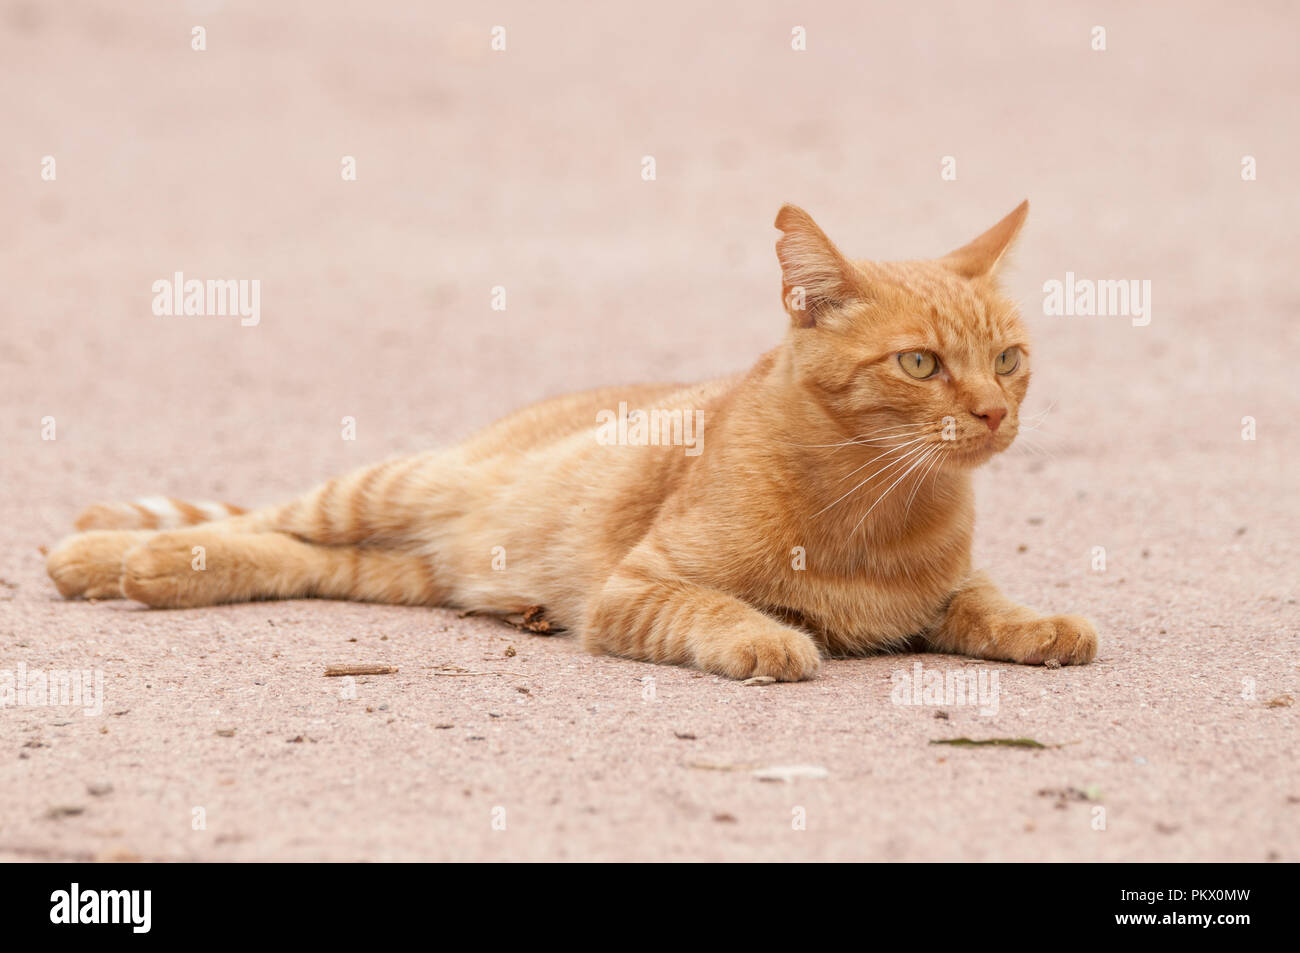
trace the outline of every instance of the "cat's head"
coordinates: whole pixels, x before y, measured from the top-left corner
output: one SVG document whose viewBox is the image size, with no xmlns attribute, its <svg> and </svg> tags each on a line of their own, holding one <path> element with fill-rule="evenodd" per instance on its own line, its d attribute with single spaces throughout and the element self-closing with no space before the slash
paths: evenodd
<svg viewBox="0 0 1300 953">
<path fill-rule="evenodd" d="M 1027 200 L 976 240 L 938 259 L 902 262 L 855 261 L 844 257 L 805 211 L 789 204 L 781 209 L 775 224 L 783 233 L 776 246 L 783 273 L 783 300 L 793 322 L 788 342 L 797 378 L 809 397 L 827 410 L 848 436 L 885 446 L 942 446 L 952 464 L 974 466 L 1008 447 L 1018 433 L 1020 405 L 1029 383 L 1029 344 L 1015 305 L 998 288 L 997 271 L 1028 214 Z"/>
</svg>

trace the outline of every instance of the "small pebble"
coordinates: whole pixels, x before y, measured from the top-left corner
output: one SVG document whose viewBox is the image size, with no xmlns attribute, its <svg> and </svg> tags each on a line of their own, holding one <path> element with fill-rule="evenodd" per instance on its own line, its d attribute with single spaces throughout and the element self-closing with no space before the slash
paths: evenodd
<svg viewBox="0 0 1300 953">
<path fill-rule="evenodd" d="M 825 767 L 818 765 L 785 765 L 783 766 L 773 766 L 759 769 L 753 772 L 753 776 L 760 781 L 789 782 L 799 779 L 826 779 L 830 774 Z"/>
</svg>

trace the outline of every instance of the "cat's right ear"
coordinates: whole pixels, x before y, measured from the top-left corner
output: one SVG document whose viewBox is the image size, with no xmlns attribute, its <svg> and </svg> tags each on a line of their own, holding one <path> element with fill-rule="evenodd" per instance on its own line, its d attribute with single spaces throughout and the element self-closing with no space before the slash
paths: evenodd
<svg viewBox="0 0 1300 953">
<path fill-rule="evenodd" d="M 855 267 L 841 254 L 808 213 L 794 205 L 785 204 L 779 212 L 774 224 L 783 234 L 775 245 L 782 272 L 782 296 L 785 307 L 797 327 L 813 327 L 832 319 L 847 304 L 858 299 L 860 294 L 855 278 Z"/>
<path fill-rule="evenodd" d="M 966 278 L 975 279 L 994 276 L 1009 248 L 1014 244 L 1027 216 L 1029 204 L 1027 199 L 990 229 L 968 244 L 948 254 L 941 261 L 954 271 Z"/>
</svg>

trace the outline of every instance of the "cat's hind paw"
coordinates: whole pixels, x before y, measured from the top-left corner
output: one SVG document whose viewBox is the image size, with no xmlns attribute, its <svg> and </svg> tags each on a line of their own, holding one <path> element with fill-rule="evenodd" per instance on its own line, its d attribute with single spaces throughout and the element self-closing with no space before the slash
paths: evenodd
<svg viewBox="0 0 1300 953">
<path fill-rule="evenodd" d="M 118 599 L 123 597 L 121 586 L 124 557 L 127 551 L 139 544 L 144 534 L 125 531 L 93 531 L 70 536 L 60 543 L 47 557 L 46 566 L 47 572 L 63 598 Z"/>
<path fill-rule="evenodd" d="M 182 533 L 158 533 L 147 542 L 132 549 L 124 558 L 121 587 L 124 596 L 155 608 L 181 608 L 209 605 L 222 600 L 212 592 L 215 573 L 210 575 L 207 570 L 207 547 L 193 545 L 194 539 Z"/>
</svg>

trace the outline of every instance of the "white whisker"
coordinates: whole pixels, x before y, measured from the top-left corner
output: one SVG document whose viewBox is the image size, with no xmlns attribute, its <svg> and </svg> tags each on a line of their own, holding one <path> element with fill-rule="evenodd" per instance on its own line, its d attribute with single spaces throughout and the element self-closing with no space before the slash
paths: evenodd
<svg viewBox="0 0 1300 953">
<path fill-rule="evenodd" d="M 870 514 L 908 474 L 912 472 L 925 459 L 923 458 L 914 462 L 890 485 L 863 515 L 851 532 L 850 536 L 854 534 Z"/>
<path fill-rule="evenodd" d="M 926 440 L 929 434 L 924 434 L 907 442 L 887 450 L 883 453 L 861 465 L 843 476 L 836 482 L 841 482 L 873 463 L 900 449 Z"/>
<path fill-rule="evenodd" d="M 925 449 L 924 445 L 910 448 L 897 460 L 874 472 L 865 479 L 825 507 L 813 514 L 810 519 L 819 516 L 867 484 Z"/>
<path fill-rule="evenodd" d="M 841 442 L 829 444 L 807 444 L 793 443 L 782 441 L 783 445 L 808 449 L 836 449 L 848 446 L 855 446 L 886 439 L 901 439 L 921 431 L 922 427 L 917 427 L 912 432 L 892 434 L 884 436 L 879 436 L 884 432 L 878 431 L 858 436 Z"/>
<path fill-rule="evenodd" d="M 930 462 L 918 478 L 907 500 L 903 521 L 905 525 L 909 516 L 911 506 L 920 489 L 931 472 L 936 470 L 946 452 L 944 447 L 939 445 L 931 456 Z"/>
</svg>

